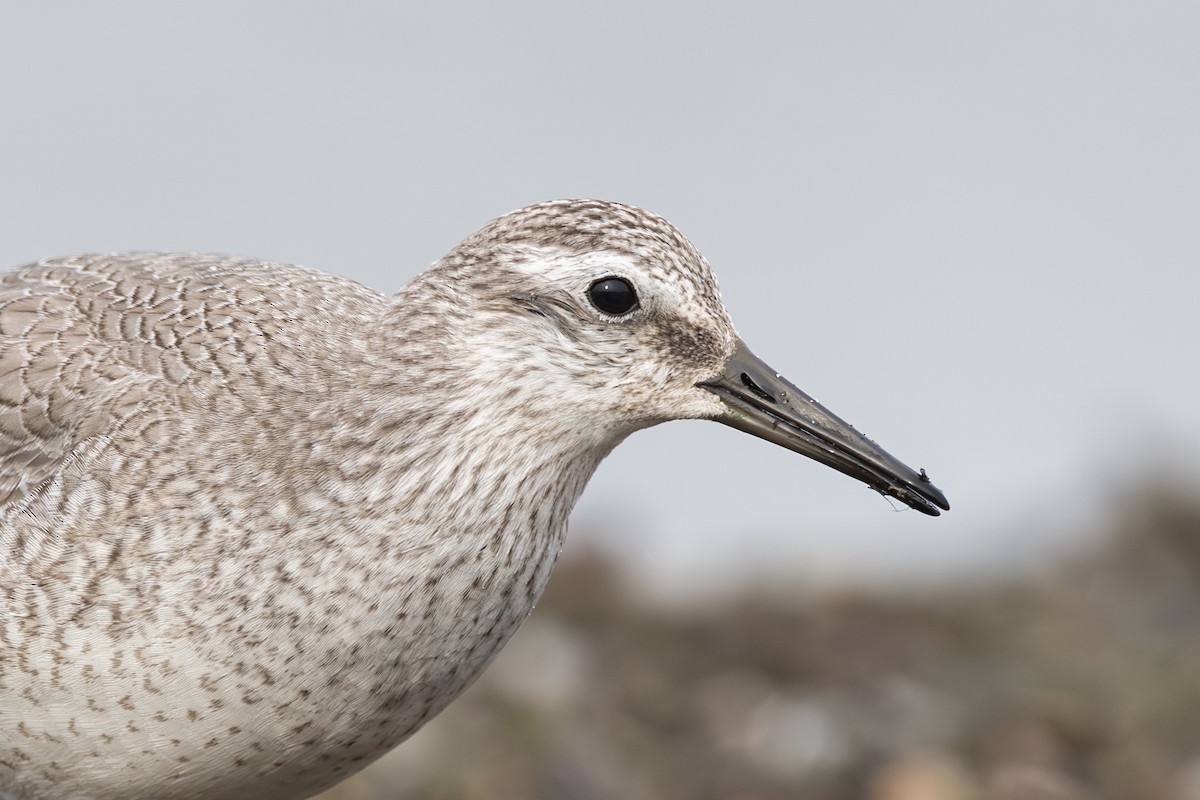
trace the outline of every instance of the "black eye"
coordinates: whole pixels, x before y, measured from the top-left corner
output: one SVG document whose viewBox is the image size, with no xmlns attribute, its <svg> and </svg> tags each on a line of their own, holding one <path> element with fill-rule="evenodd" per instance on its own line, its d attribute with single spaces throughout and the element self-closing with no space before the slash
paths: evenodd
<svg viewBox="0 0 1200 800">
<path fill-rule="evenodd" d="M 611 315 L 621 315 L 629 312 L 638 306 L 638 299 L 636 293 L 631 285 L 622 278 L 610 277 L 595 282 L 590 288 L 588 294 L 591 301 L 599 310 Z"/>
</svg>

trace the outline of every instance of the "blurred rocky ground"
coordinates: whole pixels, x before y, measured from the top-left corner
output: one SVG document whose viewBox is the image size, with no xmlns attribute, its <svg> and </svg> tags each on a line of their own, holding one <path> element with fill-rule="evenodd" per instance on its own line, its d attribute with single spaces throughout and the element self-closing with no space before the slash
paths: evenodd
<svg viewBox="0 0 1200 800">
<path fill-rule="evenodd" d="M 365 772 L 322 796 L 320 800 L 784 800 L 1200 800 L 1200 501 L 1150 490 L 1129 502 L 1101 548 L 1019 580 L 918 594 L 804 597 L 747 591 L 737 599 L 705 602 L 683 612 L 640 604 L 610 565 L 595 557 L 561 563 L 538 610 L 475 686 L 415 737 Z"/>
</svg>

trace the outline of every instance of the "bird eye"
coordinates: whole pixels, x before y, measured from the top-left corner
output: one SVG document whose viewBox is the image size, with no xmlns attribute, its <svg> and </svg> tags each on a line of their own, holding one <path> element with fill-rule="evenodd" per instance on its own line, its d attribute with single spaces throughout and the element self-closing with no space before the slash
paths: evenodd
<svg viewBox="0 0 1200 800">
<path fill-rule="evenodd" d="M 588 292 L 589 298 L 595 307 L 606 314 L 615 315 L 620 315 L 630 312 L 638 306 L 637 294 L 630 283 L 623 279 L 614 277 L 608 277 L 593 283 Z"/>
</svg>

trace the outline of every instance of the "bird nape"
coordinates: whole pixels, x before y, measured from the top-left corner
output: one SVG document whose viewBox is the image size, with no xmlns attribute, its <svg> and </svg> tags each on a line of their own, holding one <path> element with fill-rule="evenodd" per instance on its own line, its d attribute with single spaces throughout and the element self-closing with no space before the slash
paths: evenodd
<svg viewBox="0 0 1200 800">
<path fill-rule="evenodd" d="M 129 253 L 50 259 L 11 271 L 0 279 L 0 759 L 0 799 L 303 798 L 337 782 L 398 744 L 449 703 L 487 664 L 533 608 L 560 550 L 571 509 L 599 462 L 630 432 L 676 418 L 715 419 L 820 461 L 928 515 L 949 508 L 941 492 L 758 360 L 736 335 L 706 260 L 663 218 L 623 204 L 569 199 L 531 206 L 493 220 L 393 296 L 320 272 L 257 260 L 189 253 Z"/>
</svg>

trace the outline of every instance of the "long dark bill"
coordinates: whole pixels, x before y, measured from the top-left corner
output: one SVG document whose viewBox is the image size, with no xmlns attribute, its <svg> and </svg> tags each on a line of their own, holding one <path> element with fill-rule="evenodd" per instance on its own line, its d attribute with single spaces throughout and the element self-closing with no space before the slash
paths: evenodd
<svg viewBox="0 0 1200 800">
<path fill-rule="evenodd" d="M 942 492 L 933 485 L 923 470 L 916 472 L 902 463 L 778 374 L 739 341 L 722 374 L 699 385 L 717 394 L 726 403 L 727 411 L 715 420 L 809 457 L 863 482 L 883 494 L 894 497 L 916 510 L 932 516 L 950 508 Z"/>
</svg>

